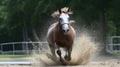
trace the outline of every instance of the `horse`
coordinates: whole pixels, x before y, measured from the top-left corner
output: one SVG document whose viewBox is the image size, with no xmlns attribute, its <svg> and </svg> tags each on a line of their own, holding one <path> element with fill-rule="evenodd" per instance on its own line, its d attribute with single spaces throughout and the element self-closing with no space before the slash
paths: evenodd
<svg viewBox="0 0 120 67">
<path fill-rule="evenodd" d="M 71 10 L 69 8 L 65 7 L 63 8 L 62 8 L 53 13 L 54 16 L 57 16 L 58 20 L 58 22 L 54 23 L 51 25 L 50 26 L 47 33 L 47 41 L 49 45 L 52 55 L 56 56 L 55 52 L 56 54 L 57 52 L 58 57 L 59 55 L 60 61 L 61 63 L 65 65 L 66 64 L 68 64 L 64 61 L 70 61 L 71 60 L 71 56 L 72 48 L 74 42 L 75 32 L 74 28 L 71 26 L 69 18 L 70 18 L 69 14 L 72 14 Z M 60 48 L 62 48 L 60 47 L 65 48 L 66 54 L 65 52 L 66 55 L 64 56 L 64 60 L 61 55 L 62 54 Z M 54 50 L 58 49 L 57 50 L 57 51 Z"/>
</svg>

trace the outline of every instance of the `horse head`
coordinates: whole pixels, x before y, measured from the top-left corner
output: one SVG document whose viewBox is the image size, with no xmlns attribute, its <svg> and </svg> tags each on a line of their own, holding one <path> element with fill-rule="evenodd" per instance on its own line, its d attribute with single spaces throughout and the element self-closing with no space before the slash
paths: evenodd
<svg viewBox="0 0 120 67">
<path fill-rule="evenodd" d="M 56 17 L 56 15 L 59 19 L 59 23 L 62 29 L 61 29 L 63 33 L 67 33 L 69 30 L 70 24 L 70 22 L 69 18 L 70 18 L 69 14 L 72 14 L 72 12 L 69 8 L 65 7 L 63 8 L 62 8 L 53 13 L 52 16 Z"/>
<path fill-rule="evenodd" d="M 65 7 L 61 9 L 59 9 L 59 23 L 62 29 L 63 33 L 67 33 L 69 31 L 70 23 L 70 19 L 69 21 L 70 15 L 69 17 L 70 11 L 70 9 L 66 7 Z"/>
</svg>

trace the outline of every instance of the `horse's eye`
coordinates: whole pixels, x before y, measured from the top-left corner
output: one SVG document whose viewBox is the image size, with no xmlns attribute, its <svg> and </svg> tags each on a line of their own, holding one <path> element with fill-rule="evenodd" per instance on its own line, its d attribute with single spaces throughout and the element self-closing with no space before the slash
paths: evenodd
<svg viewBox="0 0 120 67">
<path fill-rule="evenodd" d="M 62 18 L 59 18 L 60 21 L 62 21 Z"/>
</svg>

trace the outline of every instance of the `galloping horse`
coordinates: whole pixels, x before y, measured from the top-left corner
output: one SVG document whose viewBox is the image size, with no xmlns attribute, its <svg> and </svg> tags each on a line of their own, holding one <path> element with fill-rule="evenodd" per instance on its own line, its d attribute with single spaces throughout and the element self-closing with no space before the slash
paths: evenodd
<svg viewBox="0 0 120 67">
<path fill-rule="evenodd" d="M 69 14 L 73 14 L 72 13 L 69 8 L 65 7 L 61 9 L 60 9 L 53 13 L 53 15 L 58 17 L 58 22 L 54 23 L 49 27 L 47 35 L 47 40 L 49 44 L 49 46 L 53 55 L 55 56 L 56 54 L 55 53 L 56 51 L 58 55 L 62 64 L 66 64 L 66 63 L 63 58 L 62 59 L 60 47 L 67 49 L 66 50 L 66 55 L 64 57 L 66 61 L 70 61 L 71 59 L 71 53 L 74 40 L 75 32 L 74 28 L 71 26 L 69 18 Z M 54 50 L 57 49 L 57 51 Z"/>
</svg>

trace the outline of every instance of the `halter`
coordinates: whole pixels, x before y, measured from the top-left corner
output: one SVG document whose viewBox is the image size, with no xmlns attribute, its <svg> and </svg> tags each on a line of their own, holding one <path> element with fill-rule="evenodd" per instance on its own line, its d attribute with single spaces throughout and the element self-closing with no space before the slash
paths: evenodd
<svg viewBox="0 0 120 67">
<path fill-rule="evenodd" d="M 64 24 L 60 24 L 62 25 L 66 24 L 69 25 L 69 23 L 62 23 Z"/>
</svg>

